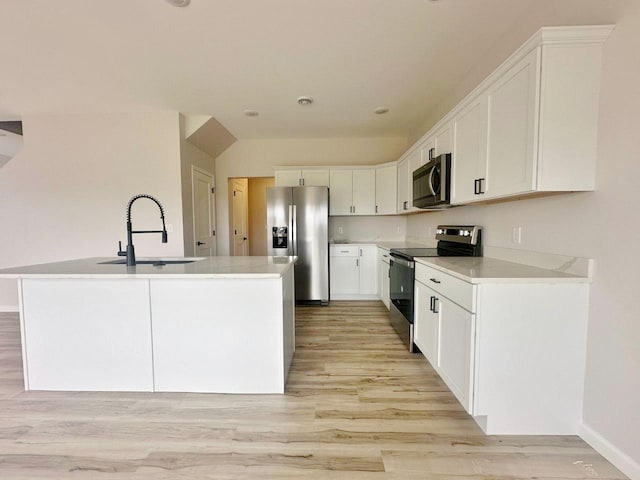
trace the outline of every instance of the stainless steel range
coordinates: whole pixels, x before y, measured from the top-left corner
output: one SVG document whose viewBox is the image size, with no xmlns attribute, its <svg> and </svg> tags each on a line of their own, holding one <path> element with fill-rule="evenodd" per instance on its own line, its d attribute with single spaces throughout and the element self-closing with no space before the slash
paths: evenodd
<svg viewBox="0 0 640 480">
<path fill-rule="evenodd" d="M 418 348 L 414 343 L 414 297 L 415 266 L 414 258 L 419 257 L 457 256 L 482 256 L 482 231 L 480 226 L 451 226 L 443 225 L 437 227 L 435 239 L 438 240 L 437 248 L 422 248 L 390 249 L 390 298 L 391 302 L 390 313 L 391 324 L 400 337 L 407 345 L 410 352 L 419 352 Z"/>
</svg>

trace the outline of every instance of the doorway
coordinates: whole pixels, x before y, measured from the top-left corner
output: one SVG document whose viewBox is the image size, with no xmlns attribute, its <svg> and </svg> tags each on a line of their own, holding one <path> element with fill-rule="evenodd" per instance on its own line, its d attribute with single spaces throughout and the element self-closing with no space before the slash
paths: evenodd
<svg viewBox="0 0 640 480">
<path fill-rule="evenodd" d="M 192 166 L 192 192 L 194 252 L 196 256 L 216 256 L 215 202 L 214 185 L 214 176 L 210 173 L 195 166 Z"/>
<path fill-rule="evenodd" d="M 249 178 L 229 178 L 229 207 L 230 255 L 235 255 L 267 256 L 266 189 L 275 185 L 275 177 L 253 177 Z"/>
</svg>

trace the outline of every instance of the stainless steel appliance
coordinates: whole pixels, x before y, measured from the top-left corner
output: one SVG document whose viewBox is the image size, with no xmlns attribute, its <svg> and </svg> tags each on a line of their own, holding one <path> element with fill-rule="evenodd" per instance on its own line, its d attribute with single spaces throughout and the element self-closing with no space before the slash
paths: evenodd
<svg viewBox="0 0 640 480">
<path fill-rule="evenodd" d="M 448 207 L 450 202 L 451 172 L 451 154 L 443 154 L 431 159 L 432 151 L 430 151 L 430 161 L 413 172 L 413 206 L 422 209 L 439 209 Z"/>
<path fill-rule="evenodd" d="M 390 318 L 392 326 L 408 347 L 410 352 L 419 352 L 418 348 L 414 343 L 414 303 L 415 257 L 457 256 L 482 256 L 481 226 L 438 226 L 436 232 L 437 248 L 422 248 L 390 249 Z"/>
<path fill-rule="evenodd" d="M 314 303 L 329 304 L 329 268 L 328 235 L 329 187 L 273 187 L 267 189 L 267 248 L 269 256 L 299 256 L 295 268 L 295 294 L 297 303 Z"/>
</svg>

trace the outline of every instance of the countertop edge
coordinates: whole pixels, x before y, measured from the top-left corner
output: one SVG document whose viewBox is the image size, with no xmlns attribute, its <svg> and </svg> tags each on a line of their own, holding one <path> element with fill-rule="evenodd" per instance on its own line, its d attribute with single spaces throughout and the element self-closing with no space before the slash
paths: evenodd
<svg viewBox="0 0 640 480">
<path fill-rule="evenodd" d="M 415 262 L 443 272 L 471 284 L 496 284 L 500 283 L 519 284 L 546 283 L 591 283 L 591 279 L 587 277 L 575 276 L 552 270 L 543 269 L 513 262 L 507 262 L 503 260 L 491 259 L 496 261 L 513 264 L 525 268 L 544 270 L 548 272 L 555 272 L 559 276 L 554 276 L 542 277 L 538 276 L 520 277 L 507 276 L 501 277 L 470 277 L 430 261 L 429 257 L 416 257 Z"/>
</svg>

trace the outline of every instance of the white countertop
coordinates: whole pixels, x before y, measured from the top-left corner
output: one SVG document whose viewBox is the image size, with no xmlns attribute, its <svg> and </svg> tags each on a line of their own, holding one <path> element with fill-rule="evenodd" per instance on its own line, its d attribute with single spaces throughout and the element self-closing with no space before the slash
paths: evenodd
<svg viewBox="0 0 640 480">
<path fill-rule="evenodd" d="M 169 264 L 161 266 L 154 266 L 150 264 L 141 264 L 131 267 L 120 264 L 99 264 L 103 262 L 117 260 L 117 257 L 96 257 L 52 263 L 11 268 L 0 270 L 0 278 L 279 278 L 294 265 L 298 257 L 275 257 L 239 256 L 231 257 L 218 256 L 214 257 L 205 257 L 192 263 L 182 264 Z M 158 258 L 141 257 L 137 260 L 160 260 Z M 162 257 L 162 260 L 181 259 L 178 257 Z"/>
<path fill-rule="evenodd" d="M 372 240 L 368 241 L 346 240 L 332 240 L 330 245 L 375 245 L 380 248 L 387 250 L 394 248 L 432 248 L 428 245 L 414 242 L 396 241 L 390 241 Z"/>
<path fill-rule="evenodd" d="M 415 262 L 444 272 L 473 284 L 488 283 L 589 283 L 590 279 L 585 276 L 574 275 L 554 270 L 545 269 L 486 257 L 416 257 Z"/>
</svg>

